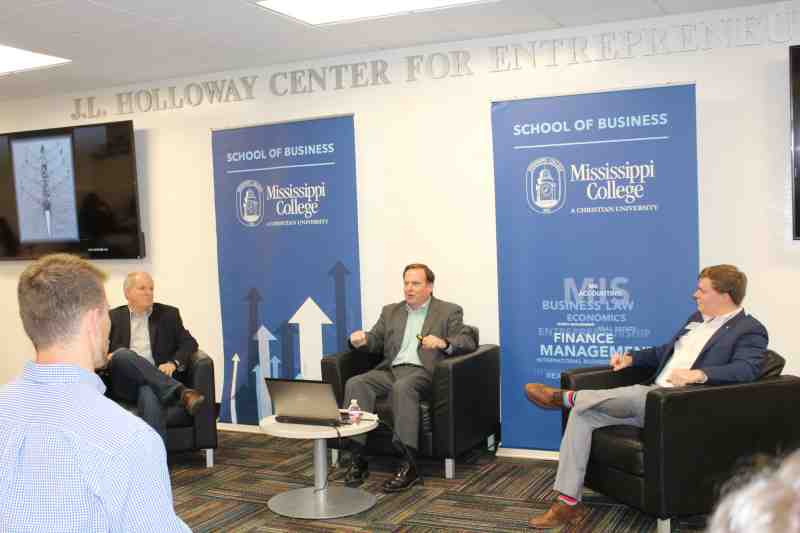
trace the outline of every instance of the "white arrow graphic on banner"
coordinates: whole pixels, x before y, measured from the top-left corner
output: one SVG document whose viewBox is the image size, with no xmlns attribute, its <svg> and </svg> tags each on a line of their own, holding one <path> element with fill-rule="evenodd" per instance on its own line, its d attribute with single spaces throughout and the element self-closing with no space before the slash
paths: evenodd
<svg viewBox="0 0 800 533">
<path fill-rule="evenodd" d="M 236 400 L 236 394 L 237 392 L 236 387 L 238 370 L 238 366 L 240 359 L 237 352 L 235 353 L 232 359 L 233 364 L 232 379 L 230 394 L 231 423 L 235 424 L 237 423 Z"/>
<path fill-rule="evenodd" d="M 266 369 L 264 377 L 272 377 L 269 372 L 270 351 L 269 342 L 277 340 L 272 334 L 263 324 L 253 336 L 253 339 L 258 341 L 259 363 L 262 369 Z"/>
<path fill-rule="evenodd" d="M 256 385 L 257 398 L 258 416 L 259 421 L 272 414 L 272 409 L 271 400 L 268 393 L 260 365 L 256 365 L 252 371 L 256 376 L 257 387 Z"/>
<path fill-rule="evenodd" d="M 323 348 L 322 335 L 322 325 L 329 325 L 333 323 L 309 296 L 288 322 L 298 324 L 298 332 L 300 349 L 301 373 L 303 379 L 312 380 L 321 380 L 321 361 Z"/>
<path fill-rule="evenodd" d="M 258 341 L 259 363 L 253 370 L 256 374 L 256 384 L 258 403 L 259 420 L 273 413 L 271 399 L 268 393 L 264 379 L 266 377 L 273 377 L 270 371 L 270 351 L 269 342 L 277 340 L 263 324 L 255 334 L 253 338 Z"/>
</svg>

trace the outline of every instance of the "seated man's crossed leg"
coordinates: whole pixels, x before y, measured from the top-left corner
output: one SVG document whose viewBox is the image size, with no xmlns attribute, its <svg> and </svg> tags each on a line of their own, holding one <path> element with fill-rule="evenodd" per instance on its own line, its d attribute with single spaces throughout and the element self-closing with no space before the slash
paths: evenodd
<svg viewBox="0 0 800 533">
<path fill-rule="evenodd" d="M 205 400 L 204 396 L 196 390 L 188 387 L 161 371 L 148 361 L 131 350 L 125 349 L 117 349 L 108 361 L 112 377 L 112 397 L 136 404 L 141 418 L 149 425 L 155 429 L 166 443 L 166 426 L 165 411 L 168 406 L 174 404 L 181 404 L 190 415 L 194 415 Z"/>
<path fill-rule="evenodd" d="M 598 428 L 614 425 L 644 426 L 646 395 L 656 386 L 636 385 L 606 390 L 565 391 L 540 384 L 530 383 L 525 386 L 526 397 L 532 402 L 543 409 L 571 408 L 571 410 L 561 443 L 558 467 L 554 488 L 559 494 L 556 501 L 546 513 L 530 518 L 529 525 L 535 528 L 551 528 L 578 521 L 586 513 L 586 509 L 581 503 L 583 483 L 591 449 L 592 432 Z"/>
</svg>

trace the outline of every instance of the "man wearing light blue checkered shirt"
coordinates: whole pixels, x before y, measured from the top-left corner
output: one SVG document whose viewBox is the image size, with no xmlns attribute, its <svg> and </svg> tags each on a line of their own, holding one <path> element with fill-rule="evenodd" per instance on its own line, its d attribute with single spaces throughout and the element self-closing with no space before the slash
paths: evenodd
<svg viewBox="0 0 800 533">
<path fill-rule="evenodd" d="M 191 530 L 175 515 L 163 441 L 151 427 L 104 396 L 105 387 L 93 370 L 105 364 L 110 323 L 104 286 L 105 274 L 84 260 L 64 253 L 43 257 L 29 266 L 20 277 L 18 288 L 19 311 L 24 327 L 36 350 L 36 360 L 27 363 L 21 376 L 0 389 L 0 529 L 4 533 L 41 532 L 187 532 Z"/>
</svg>

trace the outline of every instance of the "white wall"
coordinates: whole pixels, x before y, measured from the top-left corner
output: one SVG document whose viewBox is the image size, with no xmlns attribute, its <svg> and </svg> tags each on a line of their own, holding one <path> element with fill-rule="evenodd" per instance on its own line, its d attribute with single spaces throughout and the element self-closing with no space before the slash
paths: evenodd
<svg viewBox="0 0 800 533">
<path fill-rule="evenodd" d="M 0 102 L 0 132 L 78 124 L 70 119 L 74 98 L 93 96 L 113 112 L 116 92 L 184 85 L 200 80 L 258 75 L 254 99 L 241 102 L 109 116 L 83 123 L 133 118 L 136 131 L 141 202 L 149 253 L 146 261 L 103 261 L 111 276 L 108 291 L 112 305 L 122 304 L 122 276 L 131 269 L 150 269 L 156 281 L 157 299 L 180 307 L 187 326 L 218 363 L 217 387 L 222 385 L 223 354 L 217 267 L 210 129 L 349 113 L 355 113 L 363 312 L 366 325 L 371 326 L 382 304 L 401 297 L 400 268 L 409 261 L 427 261 L 437 274 L 437 295 L 463 303 L 467 322 L 480 326 L 483 342 L 499 342 L 490 102 L 494 100 L 690 82 L 697 83 L 701 265 L 729 262 L 741 266 L 751 277 L 746 307 L 769 327 L 772 347 L 788 358 L 788 372 L 800 373 L 800 356 L 794 353 L 799 308 L 794 289 L 800 270 L 800 246 L 790 240 L 788 45 L 797 43 L 800 27 L 786 26 L 800 19 L 788 3 L 743 9 L 439 45 L 241 71 L 35 100 Z M 372 60 L 387 60 L 392 84 L 280 96 L 269 93 L 269 78 L 274 72 Z M 556 64 L 546 58 L 546 42 L 535 68 L 526 63 L 521 69 L 499 73 L 488 47 L 557 38 L 586 37 L 595 44 L 604 32 L 616 32 L 617 58 L 573 64 L 562 48 Z M 0 312 L 4 357 L 0 358 L 0 384 L 14 377 L 33 352 L 17 318 L 16 279 L 27 262 L 0 263 Z M 406 55 L 468 50 L 472 75 L 406 82 Z M 673 43 L 670 53 L 649 53 L 652 29 L 669 29 Z M 707 47 L 701 30 L 699 50 L 685 36 L 708 25 L 715 29 Z M 643 38 L 628 55 L 623 42 Z M 597 45 L 590 45 L 589 58 L 603 58 Z"/>
</svg>

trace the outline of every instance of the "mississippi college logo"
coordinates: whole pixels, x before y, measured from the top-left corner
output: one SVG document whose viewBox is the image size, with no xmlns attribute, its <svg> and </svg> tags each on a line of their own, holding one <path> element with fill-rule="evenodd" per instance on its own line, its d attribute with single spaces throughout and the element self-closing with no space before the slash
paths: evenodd
<svg viewBox="0 0 800 533">
<path fill-rule="evenodd" d="M 542 157 L 531 162 L 527 168 L 525 175 L 526 200 L 530 208 L 535 212 L 541 214 L 548 214 L 556 212 L 564 206 L 566 199 L 566 189 L 565 166 L 558 160 L 551 157 Z"/>
<path fill-rule="evenodd" d="M 236 188 L 236 211 L 238 219 L 243 226 L 254 227 L 262 222 L 264 214 L 264 198 L 263 187 L 259 182 L 252 180 L 245 180 Z"/>
</svg>

